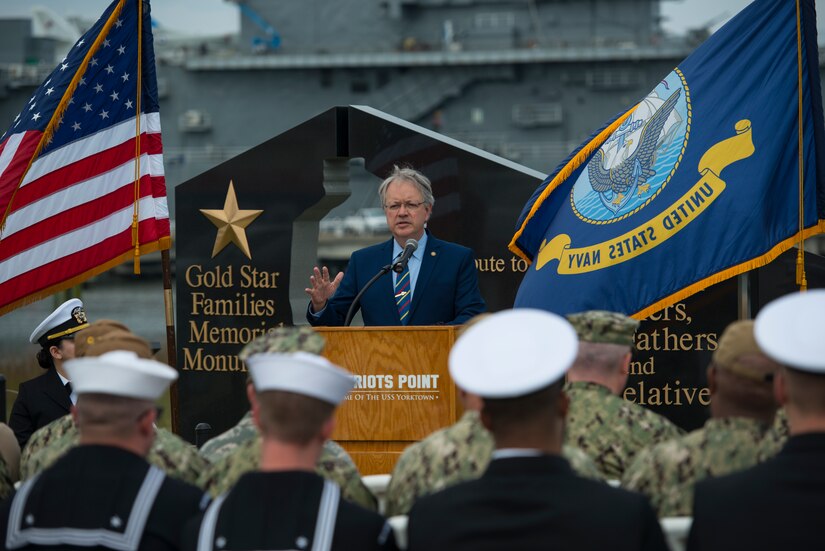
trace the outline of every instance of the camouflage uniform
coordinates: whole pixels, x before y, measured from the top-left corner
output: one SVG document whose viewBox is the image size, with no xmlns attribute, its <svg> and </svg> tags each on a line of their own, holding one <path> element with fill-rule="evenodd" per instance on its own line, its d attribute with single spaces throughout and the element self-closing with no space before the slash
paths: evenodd
<svg viewBox="0 0 825 551">
<path fill-rule="evenodd" d="M 258 469 L 261 454 L 259 433 L 249 411 L 245 416 L 232 428 L 205 443 L 199 453 L 213 464 L 201 477 L 200 484 L 215 497 L 227 492 L 244 473 Z M 346 451 L 333 441 L 327 441 L 317 462 L 316 473 L 339 484 L 342 491 L 342 497 L 372 510 L 378 509 L 375 498 L 362 481 L 356 466 Z M 325 339 L 309 327 L 282 327 L 257 338 L 245 346 L 238 356 L 242 361 L 254 354 L 265 353 L 281 353 L 302 351 L 321 355 L 325 345 Z"/>
<path fill-rule="evenodd" d="M 21 480 L 26 480 L 50 466 L 70 449 L 78 445 L 79 433 L 70 415 L 67 415 L 38 430 L 25 448 L 21 461 Z M 208 462 L 200 456 L 192 445 L 165 429 L 157 428 L 154 442 L 146 458 L 148 462 L 162 469 L 168 475 L 192 484 L 197 484 L 201 474 L 208 467 Z"/>
<path fill-rule="evenodd" d="M 321 355 L 325 346 L 325 338 L 309 327 L 279 327 L 253 340 L 242 349 L 238 356 L 242 360 L 246 360 L 250 355 L 265 353 L 285 353 L 301 351 Z M 213 464 L 217 463 L 236 450 L 240 445 L 248 440 L 256 439 L 259 434 L 251 416 L 251 412 L 247 412 L 235 426 L 230 429 L 206 442 L 200 449 L 200 454 Z"/>
<path fill-rule="evenodd" d="M 251 412 L 247 412 L 235 426 L 223 433 L 207 441 L 201 448 L 199 452 L 209 463 L 216 464 L 228 455 L 232 453 L 244 442 L 257 438 L 259 433 L 252 418 Z"/>
<path fill-rule="evenodd" d="M 460 420 L 450 427 L 437 431 L 420 442 L 409 446 L 404 452 L 397 463 L 387 490 L 387 516 L 407 514 L 417 498 L 436 492 L 460 482 L 479 477 L 487 467 L 494 448 L 493 436 L 482 426 L 478 412 L 468 410 Z M 571 463 L 572 468 L 584 477 L 603 480 L 602 475 L 584 451 L 565 445 L 561 454 Z"/>
<path fill-rule="evenodd" d="M 759 444 L 758 459 L 761 462 L 771 458 L 779 452 L 785 444 L 790 435 L 790 430 L 786 413 L 785 408 L 780 408 L 776 413 L 773 422 L 767 431 Z"/>
<path fill-rule="evenodd" d="M 68 433 L 76 434 L 76 429 L 71 415 L 65 415 L 34 432 L 21 453 L 20 474 L 20 480 L 27 480 L 44 469 L 47 465 L 51 464 L 56 457 L 44 463 L 40 456 L 42 451 L 50 446 Z M 46 452 L 46 455 L 53 455 L 53 452 Z M 61 449 L 60 455 L 67 450 Z"/>
<path fill-rule="evenodd" d="M 341 487 L 341 494 L 343 498 L 373 510 L 378 510 L 375 498 L 362 481 L 357 468 L 350 457 L 340 445 L 328 440 L 325 444 L 316 465 L 316 473 L 325 478 L 335 482 Z M 244 473 L 258 469 L 261 453 L 261 439 L 257 437 L 237 442 L 233 450 L 214 463 L 203 473 L 199 485 L 215 497 L 227 492 Z"/>
<path fill-rule="evenodd" d="M 244 362 L 250 355 L 265 353 L 285 353 L 301 351 L 321 355 L 326 343 L 324 337 L 309 327 L 279 327 L 255 339 L 246 345 L 237 356 Z M 259 433 L 251 417 L 251 412 L 247 412 L 237 424 L 230 429 L 206 442 L 200 449 L 200 454 L 213 464 L 220 461 L 233 452 L 243 442 L 257 438 Z"/>
<path fill-rule="evenodd" d="M 7 466 L 4 460 L 0 457 L 0 502 L 11 494 L 14 487 L 14 485 L 9 474 Z"/>
<path fill-rule="evenodd" d="M 613 394 L 607 387 L 591 382 L 574 382 L 565 384 L 565 392 L 571 400 L 566 425 L 565 443 L 579 448 L 589 455 L 601 472 L 608 478 L 618 479 L 628 467 L 638 452 L 645 448 L 684 435 L 683 431 L 664 417 Z"/>
<path fill-rule="evenodd" d="M 702 479 L 724 475 L 753 466 L 757 463 L 757 446 L 766 429 L 765 424 L 754 419 L 741 417 L 710 418 L 703 427 L 684 436 L 641 451 L 622 477 L 622 487 L 646 494 L 660 517 L 687 516 L 692 514 L 694 484 Z"/>
<path fill-rule="evenodd" d="M 20 447 L 12 429 L 6 423 L 0 423 L 0 457 L 5 463 L 7 473 L 10 479 L 13 483 L 19 481 L 20 463 Z"/>
<path fill-rule="evenodd" d="M 159 467 L 171 476 L 197 486 L 201 474 L 208 468 L 209 463 L 199 455 L 196 447 L 165 428 L 157 428 L 155 441 L 146 458 L 148 462 Z"/>
</svg>

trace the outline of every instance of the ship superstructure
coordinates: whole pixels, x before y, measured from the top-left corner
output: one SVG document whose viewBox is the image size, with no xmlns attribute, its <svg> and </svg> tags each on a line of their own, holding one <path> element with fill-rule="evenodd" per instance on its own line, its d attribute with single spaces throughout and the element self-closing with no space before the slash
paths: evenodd
<svg viewBox="0 0 825 551">
<path fill-rule="evenodd" d="M 172 38 L 155 32 L 167 183 L 176 185 L 335 105 L 367 105 L 543 172 L 549 171 L 607 119 L 638 102 L 696 46 L 702 32 L 685 37 L 669 36 L 661 30 L 660 0 L 270 0 L 232 0 L 240 10 L 241 30 L 237 36 Z M 0 20 L 0 120 L 12 120 L 35 86 L 40 83 L 61 43 L 59 37 L 34 37 L 25 20 Z M 378 205 L 373 193 L 360 191 L 357 165 L 353 173 L 353 197 L 331 214 L 340 218 Z"/>
</svg>

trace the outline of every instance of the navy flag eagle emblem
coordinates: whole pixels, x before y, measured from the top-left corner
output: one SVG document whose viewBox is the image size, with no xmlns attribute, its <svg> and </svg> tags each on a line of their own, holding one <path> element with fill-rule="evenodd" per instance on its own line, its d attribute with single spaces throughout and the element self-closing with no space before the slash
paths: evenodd
<svg viewBox="0 0 825 551">
<path fill-rule="evenodd" d="M 639 145 L 632 154 L 615 167 L 609 169 L 604 166 L 605 156 L 603 149 L 598 149 L 595 156 L 588 164 L 588 174 L 592 189 L 598 193 L 604 206 L 616 214 L 627 202 L 628 197 L 638 189 L 640 193 L 648 191 L 650 186 L 645 182 L 657 173 L 653 168 L 658 147 L 661 142 L 660 138 L 666 122 L 676 106 L 681 90 L 677 88 L 645 124 L 642 131 Z M 606 193 L 612 191 L 612 197 L 607 198 Z"/>
</svg>

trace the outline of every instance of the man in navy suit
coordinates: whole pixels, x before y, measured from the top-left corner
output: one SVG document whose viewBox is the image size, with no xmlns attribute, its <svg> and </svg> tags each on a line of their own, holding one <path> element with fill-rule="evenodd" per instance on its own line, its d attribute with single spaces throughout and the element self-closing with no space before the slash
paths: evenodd
<svg viewBox="0 0 825 551">
<path fill-rule="evenodd" d="M 414 169 L 396 167 L 380 186 L 379 193 L 393 238 L 386 242 L 356 251 L 352 255 L 346 271 L 331 279 L 327 268 L 315 268 L 306 291 L 310 298 L 307 319 L 312 326 L 339 326 L 344 324 L 347 313 L 357 294 L 382 268 L 400 257 L 408 240 L 418 240 L 418 247 L 408 262 L 408 271 L 380 278 L 365 292 L 360 301 L 364 325 L 371 326 L 461 324 L 487 309 L 480 293 L 473 253 L 469 248 L 435 238 L 425 228 L 430 216 L 434 202 L 430 180 Z"/>
</svg>

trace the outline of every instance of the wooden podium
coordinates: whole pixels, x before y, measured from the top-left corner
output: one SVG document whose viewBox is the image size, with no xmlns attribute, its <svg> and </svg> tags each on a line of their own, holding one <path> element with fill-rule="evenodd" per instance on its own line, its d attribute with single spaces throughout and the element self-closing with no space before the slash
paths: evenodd
<svg viewBox="0 0 825 551">
<path fill-rule="evenodd" d="M 394 327 L 316 328 L 327 340 L 324 355 L 333 362 L 346 368 L 358 378 L 358 383 L 337 412 L 334 439 L 350 453 L 362 475 L 390 473 L 404 448 L 438 429 L 454 423 L 461 414 L 462 408 L 448 370 L 448 355 L 455 338 L 455 326 L 417 326 L 413 327 Z"/>
</svg>

